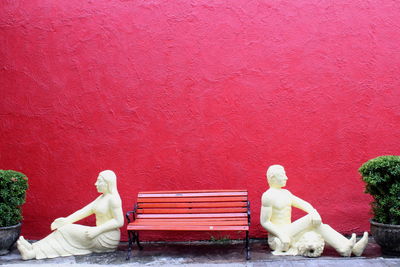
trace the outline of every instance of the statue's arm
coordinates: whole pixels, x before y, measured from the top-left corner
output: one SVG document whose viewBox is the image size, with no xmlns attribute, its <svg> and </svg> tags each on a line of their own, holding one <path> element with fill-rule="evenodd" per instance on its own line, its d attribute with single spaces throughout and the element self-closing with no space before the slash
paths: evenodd
<svg viewBox="0 0 400 267">
<path fill-rule="evenodd" d="M 281 241 L 283 245 L 283 250 L 286 251 L 288 250 L 290 243 L 290 237 L 284 232 L 279 229 L 276 225 L 271 222 L 271 220 L 273 209 L 271 205 L 267 195 L 266 196 L 265 192 L 262 198 L 262 203 L 260 215 L 260 223 L 268 232 L 269 233 L 279 238 Z"/>
<path fill-rule="evenodd" d="M 100 234 L 101 234 L 108 231 L 120 228 L 124 223 L 124 219 L 123 215 L 121 199 L 117 199 L 117 197 L 113 197 L 109 202 L 111 214 L 113 215 L 113 218 L 100 225 L 98 225 L 87 230 L 86 234 L 89 238 L 93 238 Z"/>
<path fill-rule="evenodd" d="M 311 204 L 306 201 L 303 200 L 298 197 L 291 195 L 292 199 L 292 206 L 293 206 L 302 210 L 308 213 L 310 213 L 314 211 L 315 210 Z"/>
<path fill-rule="evenodd" d="M 316 209 L 309 203 L 293 195 L 292 196 L 292 204 L 293 206 L 302 210 L 306 212 L 311 215 L 311 219 L 313 224 L 317 225 L 321 224 L 322 221 L 320 216 Z"/>
<path fill-rule="evenodd" d="M 82 219 L 87 217 L 93 214 L 93 207 L 95 200 L 81 209 L 64 218 L 65 217 L 57 218 L 51 225 L 51 230 L 55 230 L 67 224 L 71 224 Z"/>
</svg>

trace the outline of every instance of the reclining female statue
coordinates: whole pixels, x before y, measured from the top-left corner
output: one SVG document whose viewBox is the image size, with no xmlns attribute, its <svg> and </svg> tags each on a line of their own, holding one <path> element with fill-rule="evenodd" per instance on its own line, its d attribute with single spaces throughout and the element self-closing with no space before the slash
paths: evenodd
<svg viewBox="0 0 400 267">
<path fill-rule="evenodd" d="M 92 202 L 86 206 L 65 218 L 64 217 L 56 219 L 51 225 L 53 232 L 43 239 L 35 243 L 31 244 L 25 240 L 22 235 L 17 242 L 17 247 L 21 254 L 23 260 L 35 259 L 52 258 L 63 256 L 80 255 L 89 254 L 93 252 L 108 252 L 113 251 L 117 248 L 120 238 L 120 228 L 124 223 L 121 203 L 121 199 L 118 193 L 116 183 L 116 176 L 113 171 L 108 170 L 100 172 L 95 185 L 98 191 L 101 195 Z M 96 217 L 96 226 L 91 227 L 77 224 L 75 222 L 87 217 L 94 213 Z"/>
<path fill-rule="evenodd" d="M 354 233 L 349 240 L 328 225 L 322 223 L 319 213 L 307 202 L 291 194 L 288 190 L 282 189 L 286 184 L 287 178 L 284 168 L 279 165 L 272 165 L 268 169 L 266 174 L 270 188 L 263 194 L 260 218 L 260 223 L 269 232 L 268 242 L 274 255 L 302 255 L 312 257 L 321 256 L 325 242 L 332 246 L 341 256 L 350 256 L 352 253 L 357 256 L 360 256 L 368 243 L 368 233 L 365 231 L 363 236 L 356 244 L 356 236 Z M 291 206 L 301 209 L 309 214 L 291 223 Z"/>
</svg>

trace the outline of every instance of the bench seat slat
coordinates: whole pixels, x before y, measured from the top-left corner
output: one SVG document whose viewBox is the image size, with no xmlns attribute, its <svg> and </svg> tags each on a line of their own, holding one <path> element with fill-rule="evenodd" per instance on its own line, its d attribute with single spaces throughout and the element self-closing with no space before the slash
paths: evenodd
<svg viewBox="0 0 400 267">
<path fill-rule="evenodd" d="M 225 226 L 213 225 L 209 226 L 189 225 L 181 225 L 177 226 L 171 225 L 128 225 L 127 230 L 154 230 L 175 231 L 245 231 L 249 230 L 249 226 Z"/>
<path fill-rule="evenodd" d="M 210 213 L 206 214 L 139 214 L 138 213 L 137 218 L 202 218 L 225 218 L 232 217 L 230 218 L 238 217 L 242 217 L 247 218 L 247 213 L 216 213 L 208 214 Z"/>
<path fill-rule="evenodd" d="M 160 194 L 167 193 L 198 193 L 207 192 L 205 193 L 212 192 L 247 192 L 247 190 L 243 189 L 236 189 L 238 190 L 232 189 L 234 190 L 177 190 L 159 191 L 147 191 L 139 192 L 139 194 L 145 194 L 149 193 L 153 194 L 157 194 L 162 193 Z"/>
<path fill-rule="evenodd" d="M 160 209 L 156 209 L 151 208 L 147 209 L 139 209 L 137 210 L 137 214 L 192 214 L 213 213 L 236 213 L 245 212 L 248 210 L 245 208 L 208 208 L 210 209 L 204 208 L 186 208 L 166 209 L 168 208 Z"/>
<path fill-rule="evenodd" d="M 199 225 L 206 226 L 213 225 L 234 225 L 239 226 L 248 225 L 247 221 L 240 220 L 218 221 L 154 221 L 142 220 L 138 220 L 134 222 L 129 224 L 130 226 L 147 225 Z"/>
<path fill-rule="evenodd" d="M 247 196 L 247 192 L 211 192 L 209 193 L 205 192 L 201 192 L 199 193 L 159 193 L 155 194 L 149 193 L 140 193 L 139 192 L 138 197 L 143 198 L 151 198 L 158 197 L 156 198 L 171 197 L 210 197 L 214 196 L 212 197 L 220 196 L 218 197 L 227 196 Z"/>
<path fill-rule="evenodd" d="M 151 197 L 143 197 L 145 198 L 138 197 L 137 203 L 170 203 L 191 202 L 220 202 L 241 201 L 247 201 L 247 196 L 238 196 L 236 197 L 204 197 L 198 198 L 192 197 L 170 198 L 165 198 L 161 197 L 159 198 L 155 197 L 149 198 Z"/>
<path fill-rule="evenodd" d="M 248 223 L 248 219 L 239 217 L 240 218 L 144 218 L 138 219 L 133 222 L 134 223 L 138 221 L 143 222 L 199 222 L 206 221 L 204 222 L 219 221 L 242 221 Z"/>
<path fill-rule="evenodd" d="M 191 208 L 201 208 L 222 207 L 247 207 L 247 202 L 244 201 L 240 202 L 237 201 L 233 202 L 204 202 L 188 203 L 184 202 L 180 203 L 138 203 L 138 208 Z"/>
</svg>

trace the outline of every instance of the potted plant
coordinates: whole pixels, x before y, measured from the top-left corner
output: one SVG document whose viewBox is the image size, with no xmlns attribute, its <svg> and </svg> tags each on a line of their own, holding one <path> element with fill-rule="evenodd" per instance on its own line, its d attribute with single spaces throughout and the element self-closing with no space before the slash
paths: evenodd
<svg viewBox="0 0 400 267">
<path fill-rule="evenodd" d="M 0 170 L 0 255 L 6 254 L 18 238 L 20 233 L 22 217 L 21 210 L 21 206 L 25 201 L 25 195 L 28 185 L 27 177 L 22 173 L 11 170 Z"/>
<path fill-rule="evenodd" d="M 373 198 L 372 207 L 373 219 L 370 220 L 371 226 L 371 233 L 375 240 L 381 247 L 384 254 L 393 255 L 400 255 L 400 156 L 381 156 L 370 160 L 365 163 L 360 167 L 359 172 L 361 173 L 363 181 L 366 183 L 365 193 L 369 193 Z"/>
</svg>

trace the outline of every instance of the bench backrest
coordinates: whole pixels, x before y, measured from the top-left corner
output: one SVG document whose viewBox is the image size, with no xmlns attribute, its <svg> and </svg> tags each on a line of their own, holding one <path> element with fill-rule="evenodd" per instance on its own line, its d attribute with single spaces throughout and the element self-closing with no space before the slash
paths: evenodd
<svg viewBox="0 0 400 267">
<path fill-rule="evenodd" d="M 247 190 L 194 190 L 190 191 L 157 191 L 139 192 L 136 207 L 136 219 L 155 219 L 160 220 L 177 219 L 181 219 L 193 221 L 204 220 L 236 220 L 242 220 L 249 223 L 250 212 L 248 198 L 248 194 Z"/>
</svg>

